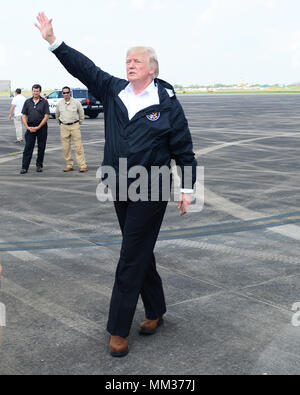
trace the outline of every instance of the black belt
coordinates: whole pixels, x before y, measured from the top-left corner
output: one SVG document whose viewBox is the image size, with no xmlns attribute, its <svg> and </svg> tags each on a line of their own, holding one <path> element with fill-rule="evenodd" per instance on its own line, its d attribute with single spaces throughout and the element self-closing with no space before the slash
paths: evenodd
<svg viewBox="0 0 300 395">
<path fill-rule="evenodd" d="M 81 122 L 79 120 L 72 123 L 69 123 L 65 124 L 61 122 L 63 124 L 67 126 L 71 126 L 71 125 Z"/>
</svg>

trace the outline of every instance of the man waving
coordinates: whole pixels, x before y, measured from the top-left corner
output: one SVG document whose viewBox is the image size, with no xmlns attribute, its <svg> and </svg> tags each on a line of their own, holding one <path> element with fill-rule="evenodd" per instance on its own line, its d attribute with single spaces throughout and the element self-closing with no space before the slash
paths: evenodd
<svg viewBox="0 0 300 395">
<path fill-rule="evenodd" d="M 182 108 L 171 85 L 157 78 L 159 73 L 159 65 L 154 49 L 146 47 L 135 47 L 128 50 L 126 60 L 127 80 L 117 78 L 105 72 L 84 55 L 68 46 L 54 35 L 52 23 L 44 13 L 39 13 L 37 26 L 43 37 L 50 45 L 50 49 L 71 75 L 79 79 L 105 107 L 105 132 L 106 140 L 103 165 L 113 167 L 118 179 L 126 178 L 128 189 L 135 181 L 131 171 L 138 166 L 150 173 L 152 167 L 170 167 L 173 158 L 184 174 L 184 168 L 189 167 L 193 176 L 189 178 L 182 177 L 182 192 L 179 206 L 182 215 L 187 213 L 191 200 L 191 195 L 196 178 L 196 163 L 189 127 Z M 150 198 L 136 201 L 121 193 L 118 183 L 114 204 L 123 237 L 123 242 L 112 295 L 107 330 L 111 334 L 110 351 L 112 356 L 121 357 L 128 354 L 128 338 L 139 296 L 141 295 L 145 309 L 145 319 L 140 328 L 140 334 L 154 334 L 163 322 L 163 317 L 166 312 L 166 306 L 162 282 L 156 268 L 154 249 L 168 202 L 160 197 L 154 201 Z M 118 167 L 121 159 L 126 159 L 127 167 L 125 172 Z"/>
</svg>

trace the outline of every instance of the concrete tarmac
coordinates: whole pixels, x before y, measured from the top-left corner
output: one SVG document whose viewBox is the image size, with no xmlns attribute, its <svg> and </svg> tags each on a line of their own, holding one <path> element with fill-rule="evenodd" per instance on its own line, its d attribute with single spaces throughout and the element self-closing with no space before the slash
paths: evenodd
<svg viewBox="0 0 300 395">
<path fill-rule="evenodd" d="M 35 156 L 29 174 L 19 176 L 23 147 L 15 143 L 14 123 L 8 120 L 9 100 L 0 99 L 0 254 L 3 268 L 0 301 L 6 308 L 6 326 L 2 328 L 2 344 L 0 348 L 0 374 L 30 374 L 188 375 L 249 375 L 300 374 L 300 316 L 293 310 L 300 301 L 300 177 L 300 95 L 281 95 L 207 95 L 179 97 L 189 120 L 198 161 L 205 169 L 205 205 L 203 210 L 181 218 L 174 202 L 169 205 L 156 250 L 158 268 L 164 283 L 168 310 L 164 325 L 154 337 L 141 337 L 138 333 L 139 324 L 144 318 L 143 306 L 139 303 L 130 335 L 130 354 L 122 360 L 114 359 L 108 353 L 109 336 L 105 330 L 112 286 L 120 249 L 121 238 L 112 203 L 99 203 L 96 198 L 96 172 L 103 158 L 104 136 L 103 114 L 96 120 L 86 119 L 81 128 L 89 172 L 84 175 L 78 172 L 62 173 L 65 164 L 62 153 L 58 126 L 55 120 L 49 120 L 49 134 L 44 173 L 35 173 Z"/>
</svg>

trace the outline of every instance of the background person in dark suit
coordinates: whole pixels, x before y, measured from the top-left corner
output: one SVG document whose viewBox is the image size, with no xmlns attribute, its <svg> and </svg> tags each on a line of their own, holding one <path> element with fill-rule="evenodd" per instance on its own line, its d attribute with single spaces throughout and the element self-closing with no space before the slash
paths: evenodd
<svg viewBox="0 0 300 395">
<path fill-rule="evenodd" d="M 173 158 L 184 174 L 184 167 L 191 167 L 193 176 L 190 182 L 182 176 L 182 192 L 179 207 L 183 216 L 191 203 L 192 188 L 196 180 L 196 163 L 189 127 L 182 108 L 171 85 L 158 79 L 159 67 L 154 49 L 142 47 L 130 48 L 126 59 L 128 80 L 119 79 L 103 71 L 84 55 L 56 39 L 52 26 L 52 21 L 47 18 L 44 13 L 39 13 L 37 26 L 45 40 L 49 42 L 51 50 L 69 72 L 91 90 L 93 95 L 103 103 L 105 112 L 105 130 L 106 140 L 103 165 L 113 167 L 118 179 L 120 159 L 126 158 L 128 167 L 126 180 L 129 185 L 132 181 L 128 176 L 128 172 L 136 166 L 143 166 L 149 173 L 152 166 L 169 166 Z M 107 328 L 111 336 L 110 347 L 111 355 L 115 357 L 125 356 L 128 352 L 128 338 L 139 296 L 141 295 L 145 309 L 146 317 L 140 328 L 141 334 L 153 334 L 162 323 L 166 308 L 164 293 L 161 279 L 156 269 L 155 257 L 153 252 L 164 216 L 168 202 L 161 199 L 157 201 L 135 201 L 116 194 L 115 208 L 123 236 L 121 252 L 113 291 Z"/>
</svg>

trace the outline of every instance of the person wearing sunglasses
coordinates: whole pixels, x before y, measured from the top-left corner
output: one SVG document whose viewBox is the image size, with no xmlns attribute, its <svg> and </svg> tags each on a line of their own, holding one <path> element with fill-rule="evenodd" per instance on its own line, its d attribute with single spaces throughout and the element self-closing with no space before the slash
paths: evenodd
<svg viewBox="0 0 300 395">
<path fill-rule="evenodd" d="M 66 161 L 66 168 L 62 171 L 67 172 L 74 171 L 74 161 L 72 156 L 71 143 L 71 138 L 73 141 L 76 157 L 76 159 L 81 173 L 85 173 L 87 169 L 84 150 L 81 137 L 80 125 L 84 120 L 85 116 L 82 104 L 77 100 L 71 97 L 71 89 L 67 87 L 62 88 L 63 99 L 57 104 L 56 111 L 56 118 L 60 125 L 61 138 L 64 156 Z"/>
</svg>

